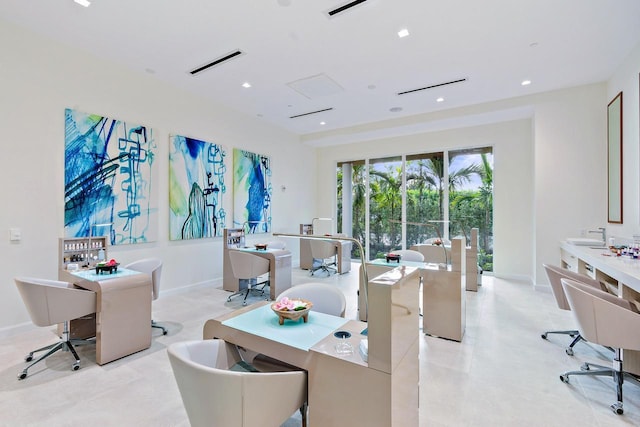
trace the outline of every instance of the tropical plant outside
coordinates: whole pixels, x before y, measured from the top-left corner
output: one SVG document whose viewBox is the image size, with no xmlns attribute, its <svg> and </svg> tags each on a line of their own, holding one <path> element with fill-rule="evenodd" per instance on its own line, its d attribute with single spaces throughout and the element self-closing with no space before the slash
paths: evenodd
<svg viewBox="0 0 640 427">
<path fill-rule="evenodd" d="M 423 155 L 407 156 L 405 163 L 406 177 L 406 248 L 433 237 L 462 236 L 469 238 L 471 228 L 479 228 L 479 262 L 484 271 L 493 271 L 492 231 L 493 227 L 493 162 L 491 148 L 479 149 L 452 151 L 448 153 L 449 161 L 445 172 L 445 153 L 432 153 Z M 352 230 L 349 234 L 366 246 L 366 232 L 365 221 L 366 209 L 367 171 L 369 180 L 369 255 L 370 259 L 381 258 L 390 251 L 402 247 L 402 160 L 398 157 L 370 160 L 368 170 L 364 161 L 352 162 Z M 342 223 L 342 170 L 339 163 L 337 170 L 338 206 L 338 232 Z M 354 247 L 351 255 L 359 260 L 358 248 Z"/>
</svg>

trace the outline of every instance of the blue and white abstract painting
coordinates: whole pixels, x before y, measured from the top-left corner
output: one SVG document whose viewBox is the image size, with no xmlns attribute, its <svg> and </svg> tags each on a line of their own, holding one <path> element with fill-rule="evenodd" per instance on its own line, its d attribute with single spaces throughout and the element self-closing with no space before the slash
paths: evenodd
<svg viewBox="0 0 640 427">
<path fill-rule="evenodd" d="M 226 171 L 225 150 L 219 145 L 183 136 L 176 135 L 170 137 L 169 170 L 169 231 L 171 240 L 194 239 L 221 236 L 225 227 L 226 213 L 223 207 L 223 194 L 227 191 L 224 178 Z"/>
<path fill-rule="evenodd" d="M 65 109 L 65 237 L 108 236 L 110 245 L 145 243 L 157 240 L 157 208 L 153 188 L 155 145 L 152 130 L 145 126 L 132 124 L 102 116 Z"/>
<path fill-rule="evenodd" d="M 265 233 L 271 233 L 271 200 L 272 194 L 271 177 L 272 171 L 269 157 L 239 149 L 234 149 L 233 169 L 234 207 L 233 217 L 234 221 L 233 228 L 244 228 L 246 233 L 250 234 Z"/>
</svg>

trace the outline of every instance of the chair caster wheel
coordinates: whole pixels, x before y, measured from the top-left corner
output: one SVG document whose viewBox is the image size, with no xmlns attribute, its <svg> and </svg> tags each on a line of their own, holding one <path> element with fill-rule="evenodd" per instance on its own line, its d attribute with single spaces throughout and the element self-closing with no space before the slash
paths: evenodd
<svg viewBox="0 0 640 427">
<path fill-rule="evenodd" d="M 574 355 L 574 353 L 573 349 L 569 347 L 568 349 L 567 347 L 565 351 L 567 355 L 572 356 Z"/>
<path fill-rule="evenodd" d="M 248 305 L 247 304 L 246 300 L 245 303 L 244 301 L 242 305 L 244 306 Z"/>
<path fill-rule="evenodd" d="M 559 377 L 561 381 L 565 383 L 569 383 L 569 377 L 570 376 L 562 374 L 564 375 L 560 375 L 560 377 Z"/>
<path fill-rule="evenodd" d="M 580 369 L 583 371 L 589 371 L 590 369 L 590 365 L 587 363 L 583 363 L 585 364 L 581 365 Z"/>
<path fill-rule="evenodd" d="M 547 338 L 547 334 L 541 334 L 541 338 L 546 340 Z"/>
<path fill-rule="evenodd" d="M 163 331 L 163 335 L 167 335 L 168 332 L 165 330 Z"/>
<path fill-rule="evenodd" d="M 622 403 L 618 402 L 618 403 L 613 404 L 610 406 L 613 412 L 617 414 L 618 415 L 622 415 L 624 411 L 623 410 Z"/>
<path fill-rule="evenodd" d="M 79 363 L 74 363 L 72 366 L 72 370 L 75 371 L 79 370 L 80 368 L 80 367 Z"/>
<path fill-rule="evenodd" d="M 27 376 L 27 374 L 24 370 L 18 377 L 19 380 L 22 380 L 26 378 Z"/>
<path fill-rule="evenodd" d="M 33 360 L 33 354 L 30 354 L 25 357 L 25 362 L 29 362 Z"/>
</svg>

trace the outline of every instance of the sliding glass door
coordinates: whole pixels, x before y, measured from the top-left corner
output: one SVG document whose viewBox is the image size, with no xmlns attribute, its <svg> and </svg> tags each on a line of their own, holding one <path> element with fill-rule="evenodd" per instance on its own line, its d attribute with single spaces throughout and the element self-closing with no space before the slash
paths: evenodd
<svg viewBox="0 0 640 427">
<path fill-rule="evenodd" d="M 477 148 L 344 162 L 337 164 L 337 205 L 338 231 L 359 240 L 367 252 L 365 259 L 381 258 L 391 250 L 405 248 L 437 238 L 447 240 L 452 237 L 464 236 L 469 243 L 471 228 L 478 228 L 480 236 L 480 255 L 481 265 L 485 271 L 492 271 L 493 231 L 493 157 L 491 147 Z M 351 253 L 354 259 L 361 259 L 355 244 Z"/>
</svg>

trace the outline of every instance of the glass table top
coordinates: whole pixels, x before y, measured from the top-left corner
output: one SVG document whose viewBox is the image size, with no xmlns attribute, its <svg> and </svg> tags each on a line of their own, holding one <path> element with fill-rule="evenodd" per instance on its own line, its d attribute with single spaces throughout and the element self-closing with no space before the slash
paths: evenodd
<svg viewBox="0 0 640 427">
<path fill-rule="evenodd" d="M 119 278 L 141 274 L 140 272 L 119 267 L 117 271 L 111 274 L 107 273 L 96 274 L 95 268 L 82 270 L 72 271 L 68 271 L 72 274 L 83 279 L 91 281 L 102 281 L 115 278 Z"/>
<path fill-rule="evenodd" d="M 347 319 L 318 312 L 311 310 L 308 315 L 308 320 L 305 324 L 302 319 L 295 321 L 285 319 L 284 324 L 280 326 L 277 314 L 271 308 L 270 303 L 263 306 L 226 320 L 222 324 L 229 327 L 287 345 L 299 349 L 307 351 L 320 341 L 347 323 Z"/>
</svg>

